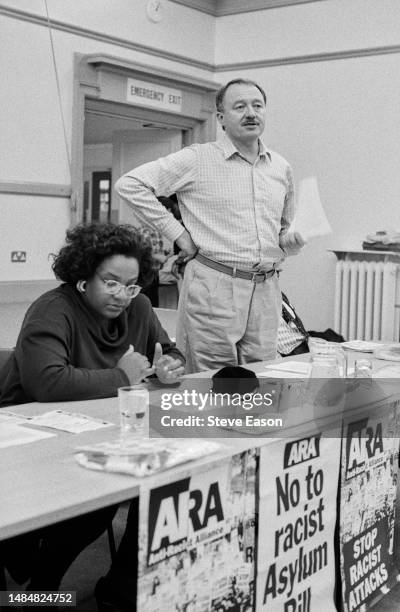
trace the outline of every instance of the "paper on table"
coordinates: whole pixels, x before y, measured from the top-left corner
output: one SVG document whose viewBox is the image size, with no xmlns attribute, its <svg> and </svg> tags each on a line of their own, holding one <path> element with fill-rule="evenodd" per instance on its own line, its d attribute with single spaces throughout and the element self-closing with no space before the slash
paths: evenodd
<svg viewBox="0 0 400 612">
<path fill-rule="evenodd" d="M 11 423 L 16 424 L 25 423 L 29 422 L 30 418 L 26 416 L 17 414 L 3 410 L 0 410 L 0 424 L 5 423 L 9 424 Z"/>
<path fill-rule="evenodd" d="M 292 360 L 288 360 L 277 363 L 270 364 L 265 366 L 267 370 L 271 370 L 285 372 L 290 372 L 304 375 L 308 373 L 310 365 L 309 362 L 300 361 Z"/>
<path fill-rule="evenodd" d="M 310 368 L 310 363 L 306 362 L 292 361 L 287 361 L 285 362 L 281 362 L 274 364 L 267 365 L 265 371 L 257 374 L 258 377 L 280 378 L 284 379 L 291 378 L 304 378 L 309 376 Z"/>
<path fill-rule="evenodd" d="M 78 413 L 71 413 L 60 410 L 54 410 L 32 418 L 30 422 L 31 424 L 56 429 L 73 433 L 80 433 L 86 431 L 94 430 L 113 425 L 113 423 L 108 422 Z"/>
<path fill-rule="evenodd" d="M 258 378 L 272 378 L 287 379 L 291 378 L 296 379 L 302 379 L 308 377 L 308 372 L 301 373 L 299 372 L 286 371 L 274 369 L 273 369 L 257 374 Z"/>
<path fill-rule="evenodd" d="M 380 342 L 373 342 L 361 340 L 355 340 L 351 341 L 343 342 L 339 345 L 343 348 L 360 352 L 366 352 L 371 353 L 375 350 L 383 346 Z"/>
<path fill-rule="evenodd" d="M 55 434 L 32 429 L 12 423 L 2 423 L 0 427 L 0 448 L 5 448 L 11 446 L 20 445 L 55 436 Z"/>
<path fill-rule="evenodd" d="M 300 233 L 303 238 L 307 239 L 318 236 L 323 236 L 332 233 L 332 229 L 327 218 L 320 199 L 316 177 L 308 177 L 300 181 L 297 202 L 297 208 L 294 219 L 290 227 L 290 231 L 296 231 Z"/>
</svg>

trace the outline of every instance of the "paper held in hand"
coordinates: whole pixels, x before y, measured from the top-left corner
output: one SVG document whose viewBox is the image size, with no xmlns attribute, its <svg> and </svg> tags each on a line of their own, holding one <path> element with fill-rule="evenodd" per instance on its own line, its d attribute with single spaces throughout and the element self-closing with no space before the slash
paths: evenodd
<svg viewBox="0 0 400 612">
<path fill-rule="evenodd" d="M 297 207 L 294 219 L 290 227 L 290 231 L 296 231 L 300 233 L 304 239 L 308 239 L 314 237 L 327 235 L 332 233 L 332 229 L 327 218 L 320 199 L 316 177 L 311 176 L 301 180 L 299 186 L 297 202 Z"/>
</svg>

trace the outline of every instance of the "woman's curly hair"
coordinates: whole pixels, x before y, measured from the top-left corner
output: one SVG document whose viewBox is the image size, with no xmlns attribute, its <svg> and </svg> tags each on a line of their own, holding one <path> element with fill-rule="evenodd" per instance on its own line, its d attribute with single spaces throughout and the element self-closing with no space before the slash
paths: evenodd
<svg viewBox="0 0 400 612">
<path fill-rule="evenodd" d="M 52 268 L 57 278 L 70 285 L 75 285 L 78 280 L 88 280 L 92 278 L 100 265 L 106 258 L 118 255 L 136 258 L 139 265 L 139 274 L 138 283 L 143 286 L 149 284 L 154 278 L 152 251 L 151 245 L 147 240 L 143 239 L 137 229 L 127 224 L 118 225 L 109 223 L 105 224 L 94 223 L 86 225 L 80 224 L 66 232 L 66 243 L 54 257 Z"/>
</svg>

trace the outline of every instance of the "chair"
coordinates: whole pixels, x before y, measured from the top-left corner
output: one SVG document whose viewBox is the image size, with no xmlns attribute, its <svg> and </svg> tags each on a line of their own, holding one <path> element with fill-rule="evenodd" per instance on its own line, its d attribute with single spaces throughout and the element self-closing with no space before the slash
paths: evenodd
<svg viewBox="0 0 400 612">
<path fill-rule="evenodd" d="M 0 565 L 0 591 L 4 591 L 7 590 L 7 584 L 4 566 Z"/>
<path fill-rule="evenodd" d="M 179 292 L 178 287 L 176 283 L 168 283 L 164 284 L 160 282 L 159 287 L 158 285 L 159 304 L 161 308 L 170 309 L 176 309 L 178 304 L 179 296 Z"/>
<path fill-rule="evenodd" d="M 13 349 L 11 348 L 0 348 L 0 372 L 10 356 L 12 355 Z M 1 379 L 0 381 L 0 386 L 1 384 Z"/>
<path fill-rule="evenodd" d="M 171 340 L 175 341 L 176 335 L 176 331 L 178 311 L 174 309 L 164 308 L 155 308 L 153 309 L 157 316 L 162 326 L 165 330 L 171 339 Z"/>
<path fill-rule="evenodd" d="M 13 349 L 0 349 L 0 372 L 8 359 L 12 353 Z M 4 591 L 7 589 L 7 585 L 5 571 L 4 567 L 0 564 L 0 591 Z M 1 378 L 0 380 L 0 390 L 1 388 Z"/>
<path fill-rule="evenodd" d="M 4 376 L 2 376 L 2 372 L 3 368 L 11 355 L 12 355 L 14 349 L 10 348 L 0 348 L 0 393 L 2 387 Z"/>
<path fill-rule="evenodd" d="M 116 545 L 114 531 L 112 522 L 111 521 L 107 528 L 107 532 L 108 540 L 109 547 L 111 560 L 114 561 L 116 557 Z"/>
</svg>

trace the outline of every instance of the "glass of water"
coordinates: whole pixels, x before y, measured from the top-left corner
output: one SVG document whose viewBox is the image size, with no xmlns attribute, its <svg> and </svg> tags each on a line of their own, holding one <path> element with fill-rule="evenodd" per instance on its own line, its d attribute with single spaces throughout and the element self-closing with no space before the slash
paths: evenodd
<svg viewBox="0 0 400 612">
<path fill-rule="evenodd" d="M 144 436 L 147 429 L 149 401 L 149 392 L 145 384 L 141 383 L 136 385 L 122 387 L 118 389 L 118 399 L 121 434 L 123 438 L 130 437 L 131 435 Z"/>
</svg>

